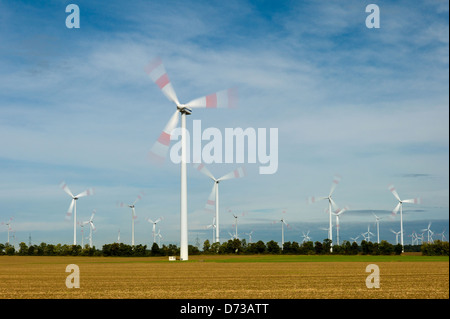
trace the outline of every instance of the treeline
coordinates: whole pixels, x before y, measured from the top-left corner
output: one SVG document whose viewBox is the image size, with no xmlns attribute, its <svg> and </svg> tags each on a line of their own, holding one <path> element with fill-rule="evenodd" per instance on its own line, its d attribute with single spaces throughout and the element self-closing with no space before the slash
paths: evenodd
<svg viewBox="0 0 450 319">
<path fill-rule="evenodd" d="M 304 255 L 322 255 L 326 254 L 349 255 L 399 255 L 403 252 L 401 244 L 393 245 L 386 241 L 382 241 L 379 243 L 368 242 L 363 240 L 359 245 L 355 242 L 351 243 L 345 240 L 341 245 L 333 245 L 333 253 L 330 252 L 331 241 L 327 238 L 322 242 L 285 242 L 282 249 L 278 243 L 272 240 L 266 243 L 259 241 L 255 243 L 247 243 L 246 240 L 233 239 L 223 243 L 211 243 L 208 239 L 204 242 L 202 251 L 197 246 L 188 245 L 188 255 L 211 254 L 279 254 Z M 86 244 L 83 248 L 79 245 L 74 245 L 48 244 L 44 243 L 28 246 L 23 242 L 19 244 L 18 252 L 12 245 L 6 244 L 0 244 L 0 255 L 15 255 L 30 256 L 34 255 L 43 256 L 103 256 L 107 257 L 111 256 L 134 257 L 165 256 L 178 256 L 180 252 L 179 246 L 173 244 L 158 246 L 155 242 L 149 250 L 146 245 L 137 245 L 133 246 L 122 243 L 103 244 L 102 249 L 91 248 Z M 425 243 L 420 246 L 404 245 L 404 251 L 421 251 L 422 255 L 449 256 L 449 243 L 437 240 L 433 243 Z"/>
</svg>

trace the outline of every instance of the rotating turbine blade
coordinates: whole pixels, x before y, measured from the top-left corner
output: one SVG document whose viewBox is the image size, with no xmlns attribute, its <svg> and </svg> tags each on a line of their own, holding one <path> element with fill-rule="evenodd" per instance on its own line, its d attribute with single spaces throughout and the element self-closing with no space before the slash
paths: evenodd
<svg viewBox="0 0 450 319">
<path fill-rule="evenodd" d="M 388 186 L 388 188 L 392 193 L 397 200 L 400 201 L 401 201 L 401 200 L 394 186 L 394 184 L 393 186 L 392 184 Z"/>
<path fill-rule="evenodd" d="M 96 229 L 96 228 L 92 221 L 89 222 L 92 228 L 92 231 L 95 231 Z"/>
<path fill-rule="evenodd" d="M 81 193 L 76 196 L 78 198 L 79 198 L 92 195 L 94 194 L 94 189 L 92 188 L 90 188 Z"/>
<path fill-rule="evenodd" d="M 95 215 L 96 211 L 94 209 L 90 218 L 91 223 Z"/>
<path fill-rule="evenodd" d="M 221 181 L 231 179 L 244 177 L 246 175 L 244 167 L 240 167 L 218 179 L 218 181 Z"/>
<path fill-rule="evenodd" d="M 394 209 L 391 214 L 391 216 L 395 216 L 400 208 L 401 204 L 401 202 L 399 202 Z"/>
<path fill-rule="evenodd" d="M 338 210 L 339 210 L 339 208 L 332 198 L 330 197 L 329 199 L 333 208 L 335 211 Z"/>
<path fill-rule="evenodd" d="M 179 119 L 179 111 L 178 108 L 171 117 L 157 140 L 152 147 L 149 153 L 149 159 L 153 162 L 159 164 L 164 163 L 169 148 L 170 142 L 170 137 L 172 132 L 176 127 L 178 123 Z"/>
<path fill-rule="evenodd" d="M 193 100 L 185 105 L 191 108 L 237 108 L 238 93 L 237 88 L 229 88 L 231 89 L 224 90 L 202 97 Z"/>
<path fill-rule="evenodd" d="M 153 60 L 145 67 L 145 71 L 147 74 L 169 100 L 178 105 L 180 104 L 177 97 L 174 89 L 170 81 L 164 66 L 162 62 L 161 58 L 158 57 Z"/>
<path fill-rule="evenodd" d="M 142 199 L 144 194 L 143 192 L 140 192 L 137 197 L 135 201 L 134 200 L 133 205 L 135 205 L 138 201 Z"/>
<path fill-rule="evenodd" d="M 205 210 L 212 212 L 215 212 L 215 203 L 216 205 L 215 196 L 215 183 L 214 183 L 210 194 L 208 198 L 207 202 L 205 206 Z"/>
<path fill-rule="evenodd" d="M 67 185 L 64 181 L 62 181 L 59 186 L 70 196 L 73 198 L 74 197 L 73 193 L 72 193 Z"/>
<path fill-rule="evenodd" d="M 330 198 L 333 193 L 337 185 L 340 181 L 341 177 L 339 175 L 335 175 L 333 181 L 330 191 L 329 196 Z"/>
<path fill-rule="evenodd" d="M 66 215 L 65 219 L 68 220 L 70 220 L 72 215 L 73 207 L 74 207 L 75 199 L 72 199 L 71 203 L 67 212 Z"/>
<path fill-rule="evenodd" d="M 401 201 L 404 203 L 407 203 L 420 204 L 420 198 L 415 198 L 413 199 L 409 199 Z"/>
<path fill-rule="evenodd" d="M 212 174 L 206 167 L 204 164 L 200 163 L 193 163 L 194 168 L 195 168 L 202 173 L 213 180 L 213 181 L 217 181 L 216 180 Z"/>
</svg>

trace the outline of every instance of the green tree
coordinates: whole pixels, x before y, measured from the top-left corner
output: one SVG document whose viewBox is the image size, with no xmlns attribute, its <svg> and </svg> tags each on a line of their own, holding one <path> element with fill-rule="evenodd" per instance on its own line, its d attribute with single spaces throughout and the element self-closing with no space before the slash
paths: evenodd
<svg viewBox="0 0 450 319">
<path fill-rule="evenodd" d="M 210 251 L 211 246 L 209 241 L 208 239 L 204 241 L 203 248 L 203 253 L 207 254 L 211 252 Z"/>
<path fill-rule="evenodd" d="M 315 254 L 323 254 L 323 244 L 321 242 L 317 241 L 314 244 L 314 248 Z"/>
<path fill-rule="evenodd" d="M 268 242 L 267 243 L 267 252 L 272 254 L 276 254 L 280 253 L 280 247 L 276 241 L 272 240 Z"/>
<path fill-rule="evenodd" d="M 21 255 L 27 255 L 28 253 L 28 249 L 27 245 L 23 242 L 22 241 L 19 245 L 19 249 L 18 254 Z"/>
</svg>

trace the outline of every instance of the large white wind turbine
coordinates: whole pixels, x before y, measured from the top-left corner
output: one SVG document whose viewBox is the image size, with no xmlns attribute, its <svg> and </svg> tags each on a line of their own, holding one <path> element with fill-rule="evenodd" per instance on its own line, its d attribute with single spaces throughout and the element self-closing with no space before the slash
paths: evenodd
<svg viewBox="0 0 450 319">
<path fill-rule="evenodd" d="M 219 214 L 219 182 L 226 180 L 237 178 L 245 177 L 245 171 L 243 167 L 240 167 L 229 173 L 217 179 L 213 175 L 202 163 L 193 165 L 199 171 L 208 177 L 211 178 L 214 184 L 210 194 L 206 205 L 206 209 L 211 210 L 215 209 L 215 220 L 216 230 L 215 228 L 216 237 L 215 242 L 220 242 L 220 237 Z M 237 235 L 237 223 L 236 225 L 236 237 Z"/>
<path fill-rule="evenodd" d="M 337 185 L 340 181 L 341 177 L 337 175 L 335 175 L 333 181 L 330 191 L 328 196 L 324 197 L 314 198 L 316 197 L 311 197 L 310 199 L 310 203 L 313 203 L 320 200 L 324 200 L 327 199 L 329 204 L 328 208 L 329 220 L 329 233 L 327 238 L 331 240 L 330 247 L 330 252 L 334 251 L 333 250 L 332 233 L 332 209 L 334 206 L 334 209 L 338 209 L 337 205 L 336 204 L 332 198 L 332 195 Z"/>
<path fill-rule="evenodd" d="M 71 196 L 72 200 L 68 210 L 66 214 L 66 219 L 69 221 L 72 215 L 72 209 L 74 213 L 74 238 L 73 245 L 76 245 L 76 223 L 77 225 L 76 214 L 77 213 L 76 206 L 77 200 L 82 197 L 92 195 L 95 191 L 91 188 L 90 188 L 79 194 L 75 196 L 73 194 L 70 190 L 66 183 L 63 180 L 60 184 L 60 187 L 70 196 Z"/>
<path fill-rule="evenodd" d="M 420 198 L 409 199 L 405 200 L 401 200 L 394 186 L 389 184 L 388 189 L 391 191 L 394 196 L 398 201 L 398 203 L 392 212 L 392 216 L 395 216 L 397 213 L 399 209 L 400 211 L 400 230 L 401 234 L 400 238 L 402 247 L 402 252 L 404 252 L 403 230 L 403 224 L 402 207 L 403 203 L 412 203 L 416 204 L 420 203 Z"/>
<path fill-rule="evenodd" d="M 148 75 L 157 85 L 164 95 L 172 102 L 176 105 L 176 110 L 173 114 L 162 132 L 150 151 L 150 158 L 154 161 L 161 163 L 165 160 L 169 146 L 171 133 L 177 126 L 179 118 L 179 114 L 181 114 L 181 183 L 180 206 L 180 260 L 188 260 L 188 235 L 187 212 L 187 185 L 186 166 L 187 160 L 186 137 L 186 116 L 191 114 L 193 108 L 231 108 L 237 106 L 237 89 L 229 89 L 195 99 L 185 104 L 180 103 L 160 58 L 156 58 L 145 67 L 145 71 Z"/>
<path fill-rule="evenodd" d="M 147 217 L 147 221 L 153 225 L 152 227 L 153 243 L 157 242 L 156 241 L 156 235 L 157 237 L 156 231 L 156 224 L 164 219 L 162 218 L 164 217 L 160 217 L 154 221 L 152 219 L 148 218 Z"/>
<path fill-rule="evenodd" d="M 134 226 L 134 222 L 137 217 L 135 211 L 135 205 L 137 202 L 138 201 L 142 199 L 142 197 L 144 194 L 142 191 L 137 197 L 135 201 L 131 204 L 125 204 L 122 202 L 120 203 L 120 207 L 129 206 L 127 207 L 131 208 L 132 226 L 132 241 L 131 245 L 133 246 L 135 245 Z"/>
</svg>

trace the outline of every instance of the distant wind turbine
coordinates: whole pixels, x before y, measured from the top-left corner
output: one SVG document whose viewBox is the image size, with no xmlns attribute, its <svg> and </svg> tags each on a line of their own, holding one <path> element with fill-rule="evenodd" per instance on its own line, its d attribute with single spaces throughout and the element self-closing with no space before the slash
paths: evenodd
<svg viewBox="0 0 450 319">
<path fill-rule="evenodd" d="M 402 248 L 402 252 L 404 252 L 403 230 L 403 224 L 402 207 L 403 203 L 412 203 L 416 204 L 420 203 L 420 198 L 409 199 L 405 200 L 401 200 L 394 186 L 393 185 L 389 185 L 388 189 L 391 191 L 394 196 L 398 201 L 398 203 L 392 212 L 392 216 L 395 216 L 397 213 L 399 209 L 400 211 L 400 226 L 401 238 L 400 236 Z"/>
<path fill-rule="evenodd" d="M 72 213 L 72 209 L 74 212 L 74 236 L 73 245 L 76 245 L 76 226 L 77 222 L 76 213 L 77 213 L 76 206 L 77 200 L 82 197 L 92 195 L 95 191 L 91 188 L 90 188 L 79 194 L 75 196 L 73 194 L 70 190 L 66 183 L 63 180 L 60 184 L 60 186 L 63 190 L 65 192 L 70 196 L 71 196 L 72 200 L 68 210 L 66 214 L 66 220 L 70 220 Z"/>
<path fill-rule="evenodd" d="M 157 237 L 156 230 L 156 224 L 164 219 L 162 218 L 164 217 L 160 217 L 154 221 L 149 218 L 147 218 L 147 221 L 153 225 L 152 228 L 153 239 L 153 243 L 157 242 L 156 241 L 156 235 Z"/>
<path fill-rule="evenodd" d="M 398 236 L 399 236 L 401 232 L 400 231 L 396 232 L 395 231 L 391 229 L 390 231 L 394 234 L 395 234 L 396 238 L 396 244 L 398 244 Z"/>
<path fill-rule="evenodd" d="M 226 180 L 237 178 L 245 177 L 245 171 L 243 167 L 240 167 L 229 173 L 217 179 L 214 176 L 202 163 L 198 164 L 194 163 L 194 167 L 199 171 L 208 177 L 214 182 L 212 190 L 209 196 L 207 201 L 206 208 L 211 210 L 215 209 L 215 223 L 216 227 L 215 231 L 216 235 L 216 239 L 215 242 L 220 242 L 220 234 L 219 211 L 219 182 Z"/>
<path fill-rule="evenodd" d="M 337 185 L 340 181 L 341 177 L 337 175 L 335 175 L 329 194 L 325 197 L 321 197 L 317 198 L 313 197 L 310 198 L 310 203 L 313 203 L 320 200 L 328 200 L 329 206 L 328 205 L 329 223 L 329 228 L 328 240 L 329 238 L 331 242 L 330 245 L 330 252 L 334 251 L 333 250 L 332 235 L 332 205 L 336 209 L 338 208 L 336 204 L 332 198 L 332 195 Z"/>
<path fill-rule="evenodd" d="M 372 213 L 376 220 L 377 230 L 377 243 L 380 243 L 379 230 L 379 220 L 383 218 L 377 216 L 376 214 Z"/>
<path fill-rule="evenodd" d="M 134 246 L 135 244 L 135 237 L 134 226 L 135 220 L 137 217 L 135 211 L 135 204 L 140 200 L 141 200 L 144 194 L 142 191 L 141 193 L 139 193 L 135 201 L 131 204 L 124 204 L 122 201 L 119 205 L 121 206 L 119 207 L 129 206 L 127 207 L 131 208 L 132 230 L 132 238 L 131 245 Z"/>
</svg>

